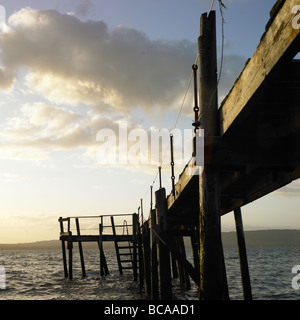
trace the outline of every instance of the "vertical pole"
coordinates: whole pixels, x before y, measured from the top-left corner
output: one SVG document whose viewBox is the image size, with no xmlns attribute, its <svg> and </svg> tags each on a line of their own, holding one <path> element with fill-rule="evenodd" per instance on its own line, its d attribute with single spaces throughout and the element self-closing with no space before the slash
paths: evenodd
<svg viewBox="0 0 300 320">
<path fill-rule="evenodd" d="M 82 273 L 82 277 L 86 277 L 85 265 L 83 253 L 82 244 L 80 240 L 79 239 L 78 244 L 80 257 Z M 76 223 L 77 235 L 80 236 L 80 232 L 79 219 L 77 218 L 75 219 Z"/>
<path fill-rule="evenodd" d="M 140 224 L 138 220 L 137 222 L 137 232 L 138 250 L 139 262 L 138 260 L 139 270 L 139 276 L 140 286 L 142 287 L 144 284 L 144 267 L 143 250 L 143 241 L 142 237 Z"/>
<path fill-rule="evenodd" d="M 141 207 L 140 205 L 141 211 L 141 221 L 142 227 L 144 223 L 143 208 L 143 199 L 139 200 L 141 201 Z"/>
<path fill-rule="evenodd" d="M 197 73 L 198 67 L 197 65 L 193 65 L 192 67 L 194 75 L 194 121 L 193 126 L 195 127 L 194 131 L 196 134 L 196 132 L 199 128 L 200 124 L 199 119 L 199 113 L 198 100 L 198 96 L 197 79 Z"/>
<path fill-rule="evenodd" d="M 158 283 L 158 272 L 157 265 L 158 267 L 157 254 L 157 241 L 154 231 L 153 233 L 154 228 L 156 225 L 156 212 L 155 210 L 151 210 L 151 272 L 151 300 L 158 300 L 159 298 Z"/>
<path fill-rule="evenodd" d="M 173 278 L 176 279 L 178 278 L 178 270 L 177 266 L 176 259 L 172 253 L 171 252 L 171 256 L 172 272 Z"/>
<path fill-rule="evenodd" d="M 101 223 L 99 225 L 99 239 L 98 244 L 100 256 L 100 276 L 104 276 L 104 267 L 103 250 L 102 233 L 103 229 L 103 224 L 102 226 L 103 221 L 101 218 Z"/>
<path fill-rule="evenodd" d="M 133 240 L 132 238 L 133 246 L 133 269 L 134 281 L 137 281 L 137 226 L 138 218 L 136 213 L 135 212 L 132 216 L 132 234 Z"/>
<path fill-rule="evenodd" d="M 63 263 L 64 271 L 64 277 L 67 278 L 68 278 L 67 262 L 66 255 L 65 240 L 61 240 L 62 248 Z M 62 217 L 60 217 L 59 220 L 60 226 L 60 228 L 61 236 L 64 232 L 64 230 Z"/>
<path fill-rule="evenodd" d="M 171 160 L 170 165 L 171 163 L 171 174 L 172 188 L 172 192 L 174 199 L 175 197 L 175 183 L 174 166 L 174 158 L 173 141 L 173 136 L 174 135 L 170 134 L 170 146 Z"/>
<path fill-rule="evenodd" d="M 162 182 L 161 171 L 162 167 L 160 166 L 158 167 L 159 173 L 159 180 L 160 190 L 162 187 Z"/>
<path fill-rule="evenodd" d="M 234 211 L 235 222 L 236 228 L 237 240 L 239 252 L 240 265 L 242 282 L 244 298 L 246 300 L 252 300 L 252 295 L 250 277 L 248 265 L 246 247 L 244 235 L 243 224 L 242 220 L 241 209 L 237 207 Z"/>
<path fill-rule="evenodd" d="M 73 256 L 72 252 L 73 248 L 72 233 L 73 232 L 69 231 L 68 242 L 69 259 L 69 279 L 72 280 L 73 278 Z"/>
<path fill-rule="evenodd" d="M 153 187 L 151 184 L 150 189 L 150 214 L 151 214 L 153 203 Z"/>
<path fill-rule="evenodd" d="M 199 273 L 199 268 L 200 264 L 199 257 L 199 233 L 197 229 L 198 228 L 195 228 L 191 227 L 191 232 L 190 236 L 191 240 L 191 245 L 193 253 L 194 266 L 198 273 Z"/>
<path fill-rule="evenodd" d="M 199 59 L 200 91 L 201 119 L 201 125 L 204 130 L 204 135 L 206 142 L 209 146 L 205 151 L 204 169 L 199 179 L 200 220 L 199 218 L 200 229 L 200 279 L 199 298 L 205 300 L 222 300 L 224 296 L 224 282 L 221 233 L 220 210 L 220 189 L 218 168 L 211 166 L 209 162 L 211 150 L 211 138 L 219 135 L 218 111 L 217 74 L 216 35 L 215 15 L 215 11 L 211 11 L 208 17 L 206 13 L 201 16 L 200 36 L 198 40 Z"/>
<path fill-rule="evenodd" d="M 143 244 L 144 262 L 144 266 L 146 285 L 146 291 L 149 296 L 151 296 L 151 278 L 150 259 L 150 241 L 149 224 L 147 220 L 143 225 Z"/>
<path fill-rule="evenodd" d="M 167 247 L 159 240 L 159 262 L 160 290 L 160 300 L 167 300 L 172 298 L 172 291 L 171 274 L 170 257 L 170 253 Z M 156 207 L 157 223 L 161 230 L 166 234 L 168 229 L 167 220 L 167 209 L 166 192 L 165 187 L 155 192 L 156 200 Z"/>
<path fill-rule="evenodd" d="M 178 260 L 177 264 L 178 262 L 178 268 L 180 283 L 181 287 L 183 287 L 185 283 L 184 270 L 184 269 Z M 181 250 L 180 237 L 177 237 L 176 242 L 176 247 L 177 251 L 181 254 Z"/>
</svg>

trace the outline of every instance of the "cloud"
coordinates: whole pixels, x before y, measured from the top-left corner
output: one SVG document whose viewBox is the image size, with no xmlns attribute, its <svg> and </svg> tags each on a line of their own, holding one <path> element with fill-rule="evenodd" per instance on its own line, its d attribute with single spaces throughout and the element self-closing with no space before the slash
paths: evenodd
<svg viewBox="0 0 300 320">
<path fill-rule="evenodd" d="M 0 70 L 0 88 L 5 89 L 12 88 L 16 82 L 22 90 L 40 94 L 43 101 L 22 105 L 19 115 L 5 120 L 0 128 L 0 157 L 19 159 L 45 159 L 51 151 L 70 150 L 84 148 L 86 157 L 94 157 L 97 148 L 96 139 L 97 132 L 102 128 L 108 128 L 118 133 L 118 120 L 125 118 L 132 121 L 128 114 L 139 105 L 147 114 L 155 107 L 159 108 L 160 115 L 170 108 L 174 109 L 180 107 L 197 51 L 197 45 L 186 40 L 171 41 L 166 39 L 151 40 L 143 33 L 129 26 L 121 25 L 110 31 L 104 21 L 81 21 L 73 15 L 61 14 L 54 10 L 34 10 L 30 8 L 23 8 L 12 15 L 0 36 L 0 43 L 2 66 Z M 225 96 L 243 66 L 245 59 L 233 55 L 224 57 L 223 69 L 219 92 L 220 97 Z M 85 114 L 79 113 L 72 106 L 90 105 Z M 128 123 L 128 131 L 139 126 L 132 123 Z M 111 119 L 104 117 L 103 112 L 110 113 Z"/>
<path fill-rule="evenodd" d="M 138 106 L 148 109 L 155 106 L 162 107 L 170 106 L 182 96 L 186 85 L 186 81 L 196 54 L 196 44 L 188 41 L 151 40 L 143 33 L 128 26 L 121 25 L 112 30 L 108 30 L 107 25 L 102 21 L 81 21 L 74 16 L 67 14 L 63 15 L 53 10 L 34 10 L 30 8 L 24 8 L 10 16 L 8 23 L 0 38 L 2 53 L 3 72 L 0 76 L 0 85 L 4 88 L 12 86 L 20 68 L 25 67 L 27 71 L 26 83 L 32 89 L 44 95 L 53 101 L 74 104 L 86 103 L 94 105 L 105 104 L 116 110 L 124 112 Z"/>
<path fill-rule="evenodd" d="M 94 8 L 95 7 L 92 1 L 90 0 L 83 0 L 79 2 L 75 11 L 76 15 L 77 15 L 81 17 L 86 17 Z"/>
<path fill-rule="evenodd" d="M 20 115 L 7 119 L 2 125 L 0 129 L 0 156 L 5 158 L 28 159 L 44 159 L 51 151 L 68 150 L 82 148 L 96 147 L 96 132 L 102 128 L 117 128 L 117 124 L 111 120 L 89 111 L 86 115 L 81 115 L 65 108 L 53 106 L 40 102 L 36 103 L 23 105 L 20 110 Z"/>
<path fill-rule="evenodd" d="M 286 186 L 274 191 L 274 195 L 286 198 L 297 197 L 299 197 L 300 193 L 300 179 L 299 179 L 292 182 Z"/>
</svg>

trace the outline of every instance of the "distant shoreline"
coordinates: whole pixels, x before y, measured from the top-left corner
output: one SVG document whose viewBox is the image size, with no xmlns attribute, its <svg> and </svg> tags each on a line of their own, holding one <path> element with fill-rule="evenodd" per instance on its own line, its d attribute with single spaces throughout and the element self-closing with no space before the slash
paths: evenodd
<svg viewBox="0 0 300 320">
<path fill-rule="evenodd" d="M 245 238 L 247 247 L 258 247 L 281 246 L 300 246 L 300 230 L 295 230 L 287 229 L 283 230 L 277 229 L 267 230 L 245 231 Z M 40 241 L 28 243 L 6 244 L 0 244 L 0 250 L 61 250 L 61 244 L 60 240 L 48 240 L 46 241 Z M 230 232 L 222 232 L 222 241 L 224 247 L 236 247 L 236 234 L 234 230 Z M 96 243 L 83 243 L 84 249 L 96 249 L 98 248 Z M 104 243 L 105 248 L 110 249 L 114 249 L 114 243 Z M 189 241 L 190 240 L 186 239 L 186 245 L 189 246 Z M 74 248 L 76 251 L 76 244 Z"/>
</svg>

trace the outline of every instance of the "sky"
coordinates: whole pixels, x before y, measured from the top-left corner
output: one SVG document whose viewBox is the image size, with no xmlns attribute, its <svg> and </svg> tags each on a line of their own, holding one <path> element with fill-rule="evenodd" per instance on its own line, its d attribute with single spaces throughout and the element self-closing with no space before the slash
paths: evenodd
<svg viewBox="0 0 300 320">
<path fill-rule="evenodd" d="M 99 163 L 99 151 L 102 144 L 97 140 L 99 129 L 116 134 L 116 148 L 124 135 L 119 134 L 120 125 L 126 125 L 132 139 L 138 131 L 149 134 L 154 130 L 171 130 L 175 125 L 179 130 L 192 129 L 193 115 L 193 95 L 191 86 L 183 100 L 197 54 L 197 41 L 200 30 L 200 15 L 210 10 L 211 0 L 75 0 L 53 1 L 29 0 L 0 1 L 7 15 L 1 26 L 0 38 L 0 243 L 14 243 L 58 239 L 59 235 L 58 217 L 128 213 L 137 212 L 141 198 L 148 215 L 150 202 L 150 184 L 155 191 L 159 186 L 156 175 L 158 164 L 128 163 Z M 269 13 L 276 0 L 224 0 L 224 50 L 223 67 L 218 90 L 220 102 L 225 97 L 244 66 L 247 59 L 253 56 L 269 17 Z M 266 197 L 242 208 L 245 229 L 272 229 L 285 228 L 300 229 L 299 209 L 300 205 L 299 189 L 300 183 L 296 181 Z M 212 8 L 216 10 L 218 59 L 219 66 L 222 46 L 221 19 L 217 0 Z M 165 164 L 162 173 L 163 185 L 169 194 L 171 185 L 170 166 Z M 222 230 L 227 231 L 234 229 L 233 214 L 222 217 Z M 180 174 L 185 161 L 175 167 L 176 178 Z M 139 155 L 141 161 L 144 155 L 141 147 Z M 182 105 L 182 111 L 176 124 L 176 119 Z M 144 142 L 138 146 L 146 147 Z"/>
</svg>

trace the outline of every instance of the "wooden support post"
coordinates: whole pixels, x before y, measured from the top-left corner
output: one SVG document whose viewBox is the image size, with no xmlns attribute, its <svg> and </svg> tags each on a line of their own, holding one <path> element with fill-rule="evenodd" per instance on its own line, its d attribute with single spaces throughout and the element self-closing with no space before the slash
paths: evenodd
<svg viewBox="0 0 300 320">
<path fill-rule="evenodd" d="M 183 288 L 185 282 L 184 275 L 184 271 L 183 266 L 179 263 L 181 262 L 177 261 L 178 265 L 178 269 L 180 284 Z M 180 244 L 180 239 L 181 238 L 177 237 L 176 242 L 176 248 L 179 254 L 181 255 Z"/>
<path fill-rule="evenodd" d="M 138 217 L 136 213 L 135 212 L 132 216 L 132 234 L 133 252 L 133 269 L 134 281 L 137 281 L 138 276 L 137 257 L 137 233 Z"/>
<path fill-rule="evenodd" d="M 173 142 L 173 136 L 174 135 L 170 134 L 170 145 L 171 163 L 170 161 L 171 167 L 171 176 L 172 188 L 172 192 L 174 199 L 176 195 L 175 192 L 175 182 L 174 165 L 175 165 L 174 161 L 174 157 Z"/>
<path fill-rule="evenodd" d="M 158 167 L 159 173 L 159 182 L 160 190 L 162 187 L 162 182 L 161 171 L 162 167 L 160 166 Z"/>
<path fill-rule="evenodd" d="M 118 265 L 119 271 L 119 272 L 122 276 L 123 272 L 121 262 L 119 250 L 117 240 L 116 231 L 114 222 L 114 218 L 115 217 L 111 216 L 111 221 L 112 227 L 114 238 L 115 249 L 117 258 Z"/>
<path fill-rule="evenodd" d="M 200 221 L 200 287 L 199 298 L 205 300 L 211 299 L 222 300 L 224 295 L 224 282 L 222 254 L 221 229 L 220 216 L 220 189 L 218 168 L 211 166 L 209 162 L 211 149 L 210 151 L 208 147 L 205 151 L 205 158 L 204 169 L 199 179 Z M 201 16 L 200 36 L 198 41 L 200 85 L 201 124 L 206 142 L 209 142 L 212 137 L 219 135 L 218 115 L 217 70 L 216 39 L 215 11 L 211 11 L 208 17 L 206 13 Z"/>
<path fill-rule="evenodd" d="M 147 220 L 143 225 L 142 231 L 143 241 L 143 253 L 144 267 L 146 286 L 146 291 L 149 296 L 151 296 L 151 278 L 150 259 L 150 239 L 149 224 Z"/>
<path fill-rule="evenodd" d="M 100 256 L 100 276 L 104 276 L 104 266 L 103 247 L 102 236 L 103 226 L 101 222 L 99 225 L 99 239 L 98 244 Z M 102 223 L 102 218 L 101 221 Z"/>
<path fill-rule="evenodd" d="M 200 286 L 200 280 L 199 274 L 196 270 L 186 258 L 182 257 L 178 250 L 178 247 L 175 245 L 174 240 L 169 237 L 166 236 L 164 232 L 160 230 L 159 226 L 156 226 L 154 232 L 155 230 L 156 235 L 160 242 L 164 244 L 174 256 L 176 260 L 178 260 L 183 267 L 188 273 L 198 287 Z"/>
<path fill-rule="evenodd" d="M 79 249 L 80 258 L 82 273 L 82 277 L 86 277 L 85 263 L 84 260 L 82 245 L 81 241 L 78 241 L 78 245 Z M 80 232 L 79 219 L 77 218 L 75 219 L 76 223 L 77 235 L 80 236 Z"/>
<path fill-rule="evenodd" d="M 238 208 L 234 210 L 235 223 L 236 227 L 237 240 L 239 252 L 240 265 L 242 282 L 244 298 L 246 300 L 252 300 L 252 295 L 250 277 L 248 265 L 246 247 L 244 235 L 243 224 L 242 219 L 241 210 L 242 209 Z"/>
<path fill-rule="evenodd" d="M 139 272 L 139 283 L 141 287 L 144 285 L 144 267 L 143 250 L 143 242 L 142 238 L 141 227 L 139 221 L 138 222 L 138 227 L 137 232 L 138 240 L 137 238 L 138 244 L 138 254 L 139 260 L 138 258 Z"/>
<path fill-rule="evenodd" d="M 69 231 L 68 242 L 69 259 L 69 279 L 72 280 L 73 278 L 73 248 L 72 233 L 73 232 Z"/>
<path fill-rule="evenodd" d="M 158 280 L 158 270 L 157 251 L 157 241 L 156 236 L 154 232 L 154 229 L 156 225 L 156 212 L 154 208 L 152 211 L 151 209 L 151 300 L 157 300 L 159 299 Z"/>
<path fill-rule="evenodd" d="M 197 228 L 195 228 L 191 227 L 191 235 L 190 233 L 191 241 L 191 245 L 193 254 L 194 266 L 198 273 L 200 272 L 199 269 L 200 264 L 199 255 L 199 233 Z"/>
<path fill-rule="evenodd" d="M 183 279 L 182 284 L 186 289 L 190 289 L 190 281 L 189 276 L 185 269 L 183 267 L 182 269 L 182 275 Z M 178 241 L 179 243 L 179 251 L 181 255 L 185 260 L 186 258 L 186 254 L 184 242 L 183 237 L 179 237 Z M 180 262 L 179 263 L 180 265 Z"/>
<path fill-rule="evenodd" d="M 64 275 L 65 278 L 69 278 L 68 277 L 67 262 L 66 255 L 65 240 L 61 240 L 62 250 L 63 261 Z M 62 235 L 64 233 L 64 229 L 62 217 L 60 217 L 59 219 L 60 227 L 60 231 Z"/>
<path fill-rule="evenodd" d="M 163 300 L 171 299 L 172 297 L 171 269 L 170 262 L 170 253 L 168 249 L 165 244 L 159 241 L 159 262 L 160 290 L 160 299 Z M 167 210 L 166 191 L 164 187 L 155 192 L 156 202 L 156 207 L 157 223 L 160 229 L 167 235 L 168 226 L 167 221 Z"/>
<path fill-rule="evenodd" d="M 171 257 L 172 271 L 173 278 L 176 279 L 178 278 L 178 270 L 176 260 L 176 258 L 175 258 L 173 253 L 171 253 Z"/>
</svg>

